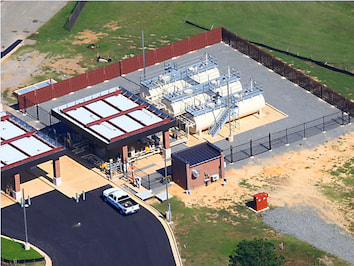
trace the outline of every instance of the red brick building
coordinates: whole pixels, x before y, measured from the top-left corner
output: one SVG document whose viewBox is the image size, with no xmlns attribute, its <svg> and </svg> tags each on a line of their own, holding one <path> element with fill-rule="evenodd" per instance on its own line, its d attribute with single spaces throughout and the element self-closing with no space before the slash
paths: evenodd
<svg viewBox="0 0 354 266">
<path fill-rule="evenodd" d="M 224 154 L 222 150 L 213 144 L 208 142 L 205 142 L 172 154 L 172 176 L 174 182 L 186 190 L 191 190 L 202 185 L 207 185 L 220 179 L 224 178 Z"/>
</svg>

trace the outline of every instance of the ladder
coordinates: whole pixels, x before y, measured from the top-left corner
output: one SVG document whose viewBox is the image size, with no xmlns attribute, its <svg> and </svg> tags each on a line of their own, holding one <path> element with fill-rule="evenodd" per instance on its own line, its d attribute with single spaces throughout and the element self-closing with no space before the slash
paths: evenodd
<svg viewBox="0 0 354 266">
<path fill-rule="evenodd" d="M 218 134 L 221 129 L 225 124 L 229 117 L 229 109 L 227 108 L 226 107 L 220 118 L 209 131 L 209 135 L 213 135 L 211 136 L 214 137 Z M 238 106 L 231 108 L 230 113 L 230 118 L 233 114 L 235 109 L 238 109 Z"/>
</svg>

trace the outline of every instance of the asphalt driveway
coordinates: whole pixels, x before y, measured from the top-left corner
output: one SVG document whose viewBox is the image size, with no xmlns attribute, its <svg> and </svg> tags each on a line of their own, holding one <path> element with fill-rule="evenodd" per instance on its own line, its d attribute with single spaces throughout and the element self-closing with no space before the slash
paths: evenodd
<svg viewBox="0 0 354 266">
<path fill-rule="evenodd" d="M 51 258 L 54 265 L 175 265 L 175 263 L 168 239 L 163 227 L 152 214 L 142 207 L 138 213 L 128 216 L 122 216 L 112 207 L 101 199 L 102 190 L 110 186 L 105 186 L 92 191 L 86 194 L 86 200 L 78 203 L 55 190 L 31 199 L 32 205 L 27 209 L 28 241 L 46 252 Z M 1 227 L 1 233 L 14 238 L 24 240 L 24 226 L 23 211 L 19 204 L 1 209 L 2 220 Z"/>
</svg>

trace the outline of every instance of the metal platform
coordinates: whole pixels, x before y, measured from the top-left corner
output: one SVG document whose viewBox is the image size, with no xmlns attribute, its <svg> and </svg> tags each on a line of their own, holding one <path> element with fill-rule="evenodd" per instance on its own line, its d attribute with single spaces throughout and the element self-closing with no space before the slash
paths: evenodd
<svg viewBox="0 0 354 266">
<path fill-rule="evenodd" d="M 153 89 L 163 85 L 165 85 L 179 80 L 191 78 L 195 82 L 192 76 L 193 76 L 217 67 L 217 63 L 215 59 L 210 55 L 206 54 L 204 58 L 197 62 L 187 66 L 178 68 L 177 64 L 173 64 L 165 63 L 165 74 L 158 74 L 156 73 L 154 77 L 146 80 L 141 80 L 141 85 L 146 87 L 149 89 Z"/>
<path fill-rule="evenodd" d="M 170 102 L 175 102 L 182 101 L 188 98 L 204 93 L 215 95 L 216 93 L 214 90 L 223 86 L 225 86 L 229 83 L 233 83 L 240 80 L 241 79 L 240 74 L 238 71 L 234 70 L 230 73 L 230 75 L 227 74 L 203 83 L 190 87 L 186 88 L 183 90 L 170 94 L 164 95 L 164 99 L 165 99 Z"/>
</svg>

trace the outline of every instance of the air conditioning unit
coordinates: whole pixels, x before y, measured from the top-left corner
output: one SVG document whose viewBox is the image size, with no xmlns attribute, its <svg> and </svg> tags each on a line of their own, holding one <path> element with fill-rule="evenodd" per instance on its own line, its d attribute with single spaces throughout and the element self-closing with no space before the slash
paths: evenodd
<svg viewBox="0 0 354 266">
<path fill-rule="evenodd" d="M 219 175 L 217 174 L 213 174 L 215 175 L 211 175 L 211 179 L 213 183 L 214 182 L 218 180 L 219 179 Z"/>
</svg>

